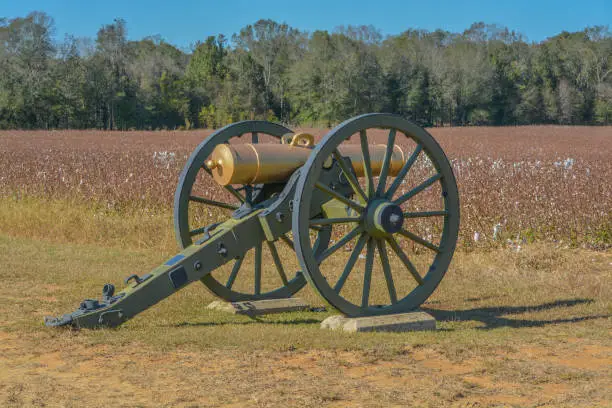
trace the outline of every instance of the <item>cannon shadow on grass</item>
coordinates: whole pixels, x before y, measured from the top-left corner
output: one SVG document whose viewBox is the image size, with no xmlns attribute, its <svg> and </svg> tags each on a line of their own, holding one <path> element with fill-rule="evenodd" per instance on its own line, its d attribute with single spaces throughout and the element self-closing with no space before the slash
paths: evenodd
<svg viewBox="0 0 612 408">
<path fill-rule="evenodd" d="M 258 324 L 290 325 L 311 324 L 321 324 L 321 319 L 303 318 L 299 318 L 287 320 L 274 319 L 262 320 L 256 317 L 252 317 L 250 320 L 240 321 L 234 321 L 212 322 L 208 321 L 200 322 L 182 322 L 175 324 L 171 324 L 172 327 L 200 327 L 232 325 L 243 325 Z"/>
<path fill-rule="evenodd" d="M 580 298 L 576 299 L 559 300 L 532 306 L 510 306 L 486 307 L 455 311 L 421 308 L 421 310 L 430 314 L 439 322 L 450 321 L 454 322 L 467 321 L 478 321 L 485 324 L 485 326 L 476 328 L 480 330 L 486 330 L 504 327 L 519 328 L 540 327 L 553 324 L 574 323 L 590 320 L 608 318 L 612 316 L 604 314 L 571 318 L 544 320 L 514 319 L 506 318 L 501 316 L 543 311 L 565 307 L 570 307 L 595 302 L 591 299 Z M 182 322 L 169 325 L 173 327 L 209 327 L 231 325 L 268 324 L 283 325 L 320 324 L 322 320 L 311 318 L 279 319 L 268 317 L 265 321 L 255 317 L 245 321 L 201 322 Z M 438 329 L 438 331 L 453 331 L 456 329 Z"/>
<path fill-rule="evenodd" d="M 439 310 L 427 308 L 420 309 L 430 314 L 438 321 L 478 321 L 486 325 L 483 327 L 478 327 L 479 330 L 486 330 L 504 327 L 517 328 L 540 327 L 553 324 L 572 323 L 597 319 L 609 318 L 611 315 L 604 314 L 571 318 L 544 320 L 514 319 L 506 318 L 501 316 L 543 311 L 557 308 L 577 306 L 578 305 L 592 303 L 593 299 L 578 298 L 580 299 L 559 300 L 532 306 L 510 306 L 486 307 L 455 311 Z"/>
</svg>

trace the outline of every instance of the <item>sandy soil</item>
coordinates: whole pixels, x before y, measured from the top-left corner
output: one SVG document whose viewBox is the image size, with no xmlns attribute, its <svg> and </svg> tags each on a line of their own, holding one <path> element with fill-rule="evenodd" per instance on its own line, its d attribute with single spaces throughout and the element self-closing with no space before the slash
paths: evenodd
<svg viewBox="0 0 612 408">
<path fill-rule="evenodd" d="M 273 407 L 292 406 L 309 407 L 442 406 L 475 407 L 536 406 L 540 407 L 579 406 L 609 406 L 609 382 L 612 366 L 612 346 L 592 343 L 581 338 L 572 338 L 555 348 L 521 346 L 510 349 L 499 349 L 490 354 L 465 358 L 450 358 L 434 347 L 407 347 L 403 353 L 392 356 L 379 356 L 361 352 L 324 350 L 273 352 L 231 352 L 219 350 L 185 351 L 179 349 L 163 351 L 136 344 L 117 350 L 105 345 L 88 346 L 80 343 L 76 334 L 68 332 L 39 348 L 40 341 L 0 331 L 0 403 L 5 407 L 46 406 L 82 407 L 103 403 L 111 406 L 226 407 Z M 559 382 L 550 381 L 552 377 L 563 380 Z M 590 395 L 597 398 L 585 400 Z"/>
</svg>

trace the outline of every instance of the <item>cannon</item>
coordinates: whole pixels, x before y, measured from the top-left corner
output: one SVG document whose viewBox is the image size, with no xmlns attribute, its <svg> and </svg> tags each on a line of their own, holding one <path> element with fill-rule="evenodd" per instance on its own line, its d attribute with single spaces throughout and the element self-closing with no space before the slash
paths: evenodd
<svg viewBox="0 0 612 408">
<path fill-rule="evenodd" d="M 231 302 L 260 300 L 291 297 L 308 283 L 332 307 L 347 316 L 354 317 L 394 314 L 417 309 L 432 294 L 446 273 L 456 247 L 459 225 L 459 202 L 457 186 L 451 166 L 441 147 L 426 130 L 399 116 L 388 114 L 365 114 L 340 123 L 317 142 L 311 134 L 297 133 L 282 125 L 264 121 L 242 121 L 219 129 L 203 141 L 190 156 L 180 176 L 174 200 L 174 226 L 180 252 L 145 275 L 132 275 L 127 278 L 125 288 L 117 293 L 113 284 L 104 285 L 101 299 L 87 299 L 72 313 L 45 319 L 46 325 L 88 328 L 117 326 L 195 281 L 200 281 L 219 298 Z M 418 196 L 428 196 L 426 200 L 417 201 Z"/>
</svg>

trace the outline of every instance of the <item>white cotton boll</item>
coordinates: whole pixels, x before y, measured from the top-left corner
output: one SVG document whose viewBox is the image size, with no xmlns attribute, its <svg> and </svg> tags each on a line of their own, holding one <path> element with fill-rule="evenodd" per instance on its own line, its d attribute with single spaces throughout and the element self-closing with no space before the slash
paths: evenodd
<svg viewBox="0 0 612 408">
<path fill-rule="evenodd" d="M 496 240 L 499 238 L 499 235 L 501 232 L 502 225 L 499 223 L 498 223 L 494 226 L 493 231 L 493 239 Z"/>
<path fill-rule="evenodd" d="M 477 242 L 478 242 L 480 238 L 480 234 L 479 232 L 475 232 L 473 238 L 474 241 Z"/>
</svg>

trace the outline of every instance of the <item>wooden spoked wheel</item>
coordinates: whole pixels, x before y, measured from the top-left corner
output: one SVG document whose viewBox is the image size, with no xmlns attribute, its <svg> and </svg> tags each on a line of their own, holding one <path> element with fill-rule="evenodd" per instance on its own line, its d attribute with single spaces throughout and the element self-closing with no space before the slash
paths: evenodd
<svg viewBox="0 0 612 408">
<path fill-rule="evenodd" d="M 427 131 L 398 116 L 386 114 L 367 114 L 348 120 L 335 128 L 316 146 L 302 170 L 295 194 L 293 220 L 296 253 L 306 276 L 316 290 L 329 304 L 348 316 L 368 316 L 404 312 L 417 308 L 433 293 L 449 267 L 456 246 L 459 224 L 459 204 L 457 187 L 450 163 L 439 145 Z M 341 216 L 327 214 L 325 210 L 313 217 L 311 202 L 314 194 L 327 195 L 330 201 L 346 208 L 346 213 Z M 332 241 L 325 251 L 316 254 L 309 232 L 311 226 L 332 226 Z M 357 177 L 350 160 L 341 156 L 339 147 L 347 143 L 359 144 L 361 148 L 364 177 Z M 334 166 L 340 167 L 341 177 L 337 182 L 325 184 L 320 182 L 323 172 L 334 170 Z M 376 147 L 379 152 L 384 149 L 384 161 L 372 164 L 373 141 L 385 146 Z M 402 149 L 403 159 L 398 163 L 391 163 L 395 149 Z M 351 194 L 340 194 L 336 183 L 350 185 Z"/>
<path fill-rule="evenodd" d="M 244 121 L 229 125 L 213 133 L 202 142 L 190 156 L 180 176 L 174 200 L 174 222 L 176 238 L 180 247 L 185 248 L 204 236 L 207 231 L 212 231 L 215 225 L 230 218 L 233 212 L 244 204 L 252 206 L 268 198 L 274 193 L 282 190 L 283 184 L 274 187 L 259 185 L 230 185 L 222 187 L 214 181 L 210 171 L 205 165 L 215 147 L 222 143 L 267 143 L 280 142 L 282 136 L 293 132 L 284 126 L 264 121 Z M 293 266 L 283 265 L 294 258 L 291 234 L 286 234 L 277 241 L 261 243 L 249 251 L 243 258 L 234 260 L 224 275 L 216 272 L 208 275 L 202 279 L 203 284 L 217 296 L 227 301 L 240 301 L 290 297 L 304 286 L 306 282 L 297 263 Z M 317 238 L 322 250 L 326 247 L 328 236 L 322 229 Z M 278 253 L 284 253 L 288 250 L 292 251 L 290 257 L 281 257 Z"/>
</svg>

